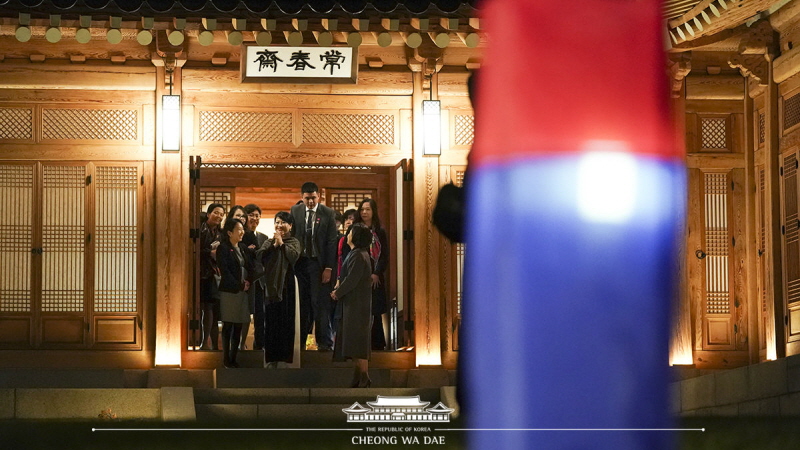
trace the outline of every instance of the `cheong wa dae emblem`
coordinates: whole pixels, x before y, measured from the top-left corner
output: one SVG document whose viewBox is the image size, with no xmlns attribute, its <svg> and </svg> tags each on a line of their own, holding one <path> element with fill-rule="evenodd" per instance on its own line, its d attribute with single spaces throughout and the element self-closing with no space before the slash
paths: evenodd
<svg viewBox="0 0 800 450">
<path fill-rule="evenodd" d="M 386 396 L 378 395 L 375 401 L 366 402 L 367 408 L 357 402 L 349 407 L 341 410 L 347 415 L 347 422 L 390 422 L 394 423 L 403 422 L 450 422 L 450 416 L 454 409 L 449 408 L 440 402 L 433 407 L 428 407 L 430 402 L 422 402 L 418 396 Z"/>
</svg>

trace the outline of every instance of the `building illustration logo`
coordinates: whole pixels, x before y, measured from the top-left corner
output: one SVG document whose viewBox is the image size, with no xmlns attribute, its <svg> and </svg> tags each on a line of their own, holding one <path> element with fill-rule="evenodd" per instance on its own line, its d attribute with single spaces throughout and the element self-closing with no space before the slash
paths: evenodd
<svg viewBox="0 0 800 450">
<path fill-rule="evenodd" d="M 375 402 L 366 402 L 369 408 L 364 407 L 357 402 L 351 406 L 342 410 L 347 416 L 347 422 L 449 422 L 451 414 L 454 410 L 440 402 L 433 407 L 428 408 L 429 402 L 420 401 L 419 395 L 415 396 L 384 396 L 378 395 Z"/>
</svg>

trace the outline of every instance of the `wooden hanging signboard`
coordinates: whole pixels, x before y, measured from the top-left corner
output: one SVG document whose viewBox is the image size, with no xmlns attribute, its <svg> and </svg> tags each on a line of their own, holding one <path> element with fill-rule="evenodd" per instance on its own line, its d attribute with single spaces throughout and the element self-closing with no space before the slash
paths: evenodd
<svg viewBox="0 0 800 450">
<path fill-rule="evenodd" d="M 334 47 L 261 46 L 255 45 L 246 45 L 242 54 L 241 68 L 242 82 L 272 83 L 313 84 L 357 84 L 358 66 L 357 48 L 348 46 Z"/>
</svg>

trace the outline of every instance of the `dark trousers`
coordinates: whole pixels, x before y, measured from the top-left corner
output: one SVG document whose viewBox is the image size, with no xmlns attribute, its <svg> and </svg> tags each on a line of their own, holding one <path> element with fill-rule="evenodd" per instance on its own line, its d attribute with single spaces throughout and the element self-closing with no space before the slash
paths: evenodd
<svg viewBox="0 0 800 450">
<path fill-rule="evenodd" d="M 223 338 L 222 346 L 223 352 L 223 362 L 226 366 L 230 364 L 235 364 L 238 352 L 240 339 L 241 339 L 242 324 L 240 323 L 223 322 L 222 336 Z"/>
<path fill-rule="evenodd" d="M 318 346 L 331 348 L 333 343 L 331 320 L 333 302 L 330 297 L 331 287 L 330 283 L 321 284 L 322 268 L 317 259 L 302 256 L 296 264 L 296 275 L 298 280 L 300 303 L 301 343 L 303 343 L 306 336 L 311 333 L 312 328 L 316 325 L 315 336 Z"/>
<path fill-rule="evenodd" d="M 373 315 L 372 327 L 371 332 L 371 344 L 373 350 L 385 350 L 386 346 L 386 341 L 383 326 L 382 318 L 382 314 Z"/>
<path fill-rule="evenodd" d="M 250 290 L 250 295 L 254 296 L 253 300 L 254 309 L 253 313 L 254 327 L 254 349 L 261 349 L 264 347 L 265 337 L 265 291 L 260 283 L 254 283 Z"/>
</svg>

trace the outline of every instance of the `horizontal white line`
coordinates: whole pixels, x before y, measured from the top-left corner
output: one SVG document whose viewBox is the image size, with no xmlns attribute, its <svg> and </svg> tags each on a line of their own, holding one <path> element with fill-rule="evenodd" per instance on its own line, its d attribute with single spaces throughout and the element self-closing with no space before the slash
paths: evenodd
<svg viewBox="0 0 800 450">
<path fill-rule="evenodd" d="M 706 432 L 705 428 L 461 428 L 457 429 L 437 428 L 434 431 L 697 431 Z"/>
<path fill-rule="evenodd" d="M 323 428 L 316 429 L 314 428 L 92 428 L 92 432 L 105 431 L 216 431 L 298 431 L 365 431 L 362 429 Z"/>
</svg>

